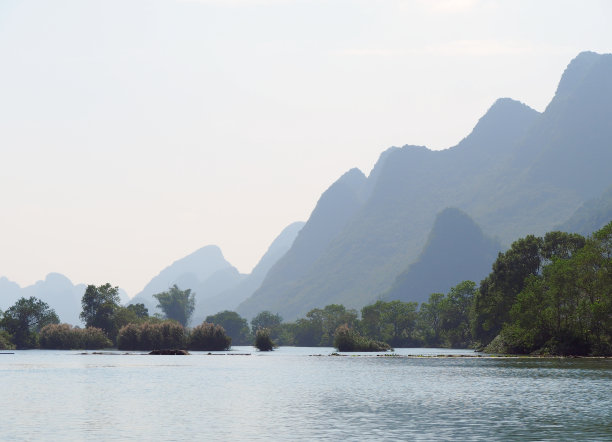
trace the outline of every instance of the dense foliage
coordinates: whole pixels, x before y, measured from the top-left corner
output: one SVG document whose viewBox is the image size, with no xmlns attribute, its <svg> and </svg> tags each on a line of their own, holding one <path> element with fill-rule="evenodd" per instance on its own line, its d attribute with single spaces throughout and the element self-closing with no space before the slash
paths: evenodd
<svg viewBox="0 0 612 442">
<path fill-rule="evenodd" d="M 195 308 L 195 293 L 191 293 L 191 289 L 180 290 L 175 283 L 168 291 L 152 295 L 158 302 L 157 307 L 161 309 L 167 319 L 171 319 L 177 321 L 185 327 L 189 322 Z"/>
<path fill-rule="evenodd" d="M 226 310 L 213 315 L 206 316 L 205 322 L 220 325 L 225 330 L 226 334 L 230 337 L 232 342 L 237 345 L 249 345 L 252 341 L 252 337 L 249 330 L 249 326 L 247 320 L 243 318 L 236 312 Z"/>
<path fill-rule="evenodd" d="M 258 328 L 255 333 L 255 340 L 254 345 L 258 350 L 263 351 L 272 351 L 274 347 L 274 344 L 271 338 L 269 330 L 265 328 Z"/>
<path fill-rule="evenodd" d="M 350 328 L 345 323 L 337 328 L 334 339 L 334 347 L 340 351 L 346 352 L 359 351 L 387 351 L 392 349 L 387 343 L 378 341 L 362 336 L 355 330 Z"/>
<path fill-rule="evenodd" d="M 231 346 L 232 340 L 226 333 L 223 327 L 219 325 L 206 322 L 205 322 L 193 328 L 190 335 L 189 342 L 189 349 L 207 351 L 217 351 L 228 350 Z"/>
<path fill-rule="evenodd" d="M 481 342 L 489 345 L 489 350 L 517 353 L 538 353 L 568 355 L 612 355 L 612 221 L 586 240 L 555 232 L 554 247 L 546 249 L 548 234 L 544 239 L 543 256 L 546 260 L 540 271 L 526 276 L 519 291 L 513 295 L 512 303 L 502 323 L 496 325 L 500 332 L 494 340 Z M 477 319 L 490 312 L 482 307 L 478 303 L 474 314 Z M 477 323 L 474 330 L 479 331 Z"/>
<path fill-rule="evenodd" d="M 150 320 L 145 322 L 128 324 L 122 327 L 119 331 L 117 339 L 117 347 L 121 350 L 143 350 L 145 351 L 167 349 L 180 349 L 185 348 L 188 339 L 184 327 L 176 321 L 166 320 L 167 321 Z"/>
<path fill-rule="evenodd" d="M 361 313 L 337 303 L 310 310 L 305 317 L 289 323 L 283 322 L 279 314 L 268 311 L 260 312 L 251 322 L 251 331 L 246 320 L 235 312 L 225 311 L 207 317 L 205 322 L 188 332 L 180 322 L 149 317 L 144 305 L 119 306 L 118 287 L 89 285 L 82 299 L 82 317 L 88 327 L 83 329 L 59 323 L 59 318 L 47 304 L 35 298 L 22 298 L 0 315 L 0 349 L 22 348 L 93 349 L 112 346 L 115 336 L 117 348 L 125 350 L 150 350 L 187 348 L 208 351 L 229 349 L 233 339 L 238 345 L 253 342 L 261 350 L 270 350 L 277 345 L 314 346 L 333 346 L 343 351 L 381 351 L 389 347 L 446 347 L 457 348 L 480 347 L 492 352 L 573 355 L 612 355 L 612 221 L 588 238 L 563 232 L 550 232 L 542 237 L 530 235 L 517 241 L 504 253 L 500 253 L 493 264 L 491 273 L 477 286 L 473 281 L 464 281 L 451 288 L 447 294 L 433 292 L 425 303 L 380 300 L 362 308 Z M 193 296 L 190 290 L 181 291 L 175 285 L 170 291 L 156 295 L 167 316 L 174 315 L 187 322 L 193 310 Z"/>
<path fill-rule="evenodd" d="M 118 287 L 113 287 L 108 283 L 97 287 L 94 285 L 88 285 L 81 301 L 82 307 L 82 311 L 80 317 L 87 327 L 94 327 L 102 329 L 112 341 L 115 339 L 118 331 L 118 325 L 115 319 L 115 314 L 120 308 L 120 299 Z"/>
<path fill-rule="evenodd" d="M 94 327 L 88 327 L 83 329 L 66 324 L 49 324 L 40 329 L 40 348 L 47 349 L 87 349 L 91 350 L 111 347 L 112 343 L 102 329 Z"/>
<path fill-rule="evenodd" d="M 59 323 L 59 319 L 54 310 L 49 307 L 45 302 L 34 297 L 27 298 L 20 298 L 15 304 L 5 311 L 0 322 L 0 326 L 5 332 L 3 340 L 10 335 L 12 343 L 16 348 L 21 349 L 34 348 L 38 347 L 39 332 L 46 324 L 55 324 Z"/>
<path fill-rule="evenodd" d="M 15 346 L 12 342 L 12 336 L 5 330 L 1 330 L 0 328 L 0 350 L 10 350 L 15 349 Z"/>
</svg>

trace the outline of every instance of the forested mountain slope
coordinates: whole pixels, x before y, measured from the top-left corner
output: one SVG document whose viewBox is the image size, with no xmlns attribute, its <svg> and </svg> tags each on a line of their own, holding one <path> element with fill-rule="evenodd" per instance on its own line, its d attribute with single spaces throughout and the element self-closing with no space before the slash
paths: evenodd
<svg viewBox="0 0 612 442">
<path fill-rule="evenodd" d="M 558 227 L 558 230 L 574 233 L 578 233 L 584 236 L 587 236 L 600 229 L 608 223 L 612 221 L 612 185 L 600 197 L 589 200 L 579 207 L 569 219 Z"/>
<path fill-rule="evenodd" d="M 447 207 L 457 207 L 471 216 L 487 235 L 498 238 L 507 245 L 517 238 L 530 233 L 542 234 L 570 216 L 586 200 L 600 195 L 612 182 L 609 166 L 612 162 L 612 127 L 609 123 L 612 112 L 612 55 L 586 52 L 578 55 L 564 72 L 553 100 L 542 114 L 521 103 L 508 99 L 499 99 L 478 122 L 471 134 L 454 147 L 440 152 L 417 146 L 407 146 L 386 151 L 368 179 L 361 179 L 357 190 L 337 195 L 333 204 L 338 221 L 332 229 L 326 229 L 319 208 L 337 183 L 323 195 L 302 233 L 312 231 L 307 241 L 318 244 L 317 253 L 302 256 L 303 243 L 297 240 L 285 257 L 272 269 L 260 288 L 240 308 L 242 313 L 252 315 L 264 309 L 278 312 L 287 319 L 293 319 L 313 308 L 332 303 L 342 303 L 349 307 L 360 307 L 388 289 L 399 274 L 413 263 L 424 246 L 437 214 Z M 315 224 L 325 235 L 319 236 L 314 228 Z"/>
<path fill-rule="evenodd" d="M 400 300 L 406 302 L 427 302 L 429 295 L 433 293 L 447 293 L 453 287 L 465 280 L 478 282 L 490 273 L 491 267 L 502 247 L 499 242 L 485 236 L 479 226 L 466 214 L 458 209 L 449 208 L 444 210 L 437 216 L 425 246 L 418 259 L 397 277 L 391 288 L 383 296 L 383 300 Z"/>
<path fill-rule="evenodd" d="M 240 303 L 252 295 L 261 284 L 270 269 L 290 248 L 299 232 L 304 225 L 304 222 L 295 222 L 284 229 L 272 243 L 264 255 L 253 269 L 251 273 L 242 279 L 238 284 L 227 289 L 213 296 L 202 300 L 199 306 L 196 306 L 193 323 L 198 324 L 202 322 L 206 316 L 215 314 L 221 311 L 228 310 L 234 311 Z"/>
</svg>

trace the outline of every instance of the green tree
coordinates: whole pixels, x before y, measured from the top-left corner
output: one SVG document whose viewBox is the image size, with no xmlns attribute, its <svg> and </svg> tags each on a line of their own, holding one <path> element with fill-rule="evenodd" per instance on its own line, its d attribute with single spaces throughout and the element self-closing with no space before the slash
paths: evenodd
<svg viewBox="0 0 612 442">
<path fill-rule="evenodd" d="M 59 319 L 54 310 L 49 307 L 48 304 L 34 297 L 30 297 L 29 299 L 21 298 L 4 313 L 1 323 L 2 328 L 12 336 L 13 343 L 18 349 L 35 348 L 38 346 L 38 334 L 42 327 L 48 324 L 55 324 L 59 323 Z"/>
<path fill-rule="evenodd" d="M 396 347 L 411 346 L 416 343 L 415 332 L 415 328 L 417 317 L 417 308 L 418 304 L 415 302 L 404 302 L 397 300 L 386 302 L 380 300 L 373 304 L 362 308 L 362 319 L 360 322 L 360 328 L 365 335 L 372 339 L 386 342 Z"/>
<path fill-rule="evenodd" d="M 120 299 L 118 287 L 113 287 L 108 283 L 97 287 L 94 285 L 88 285 L 81 301 L 82 307 L 82 311 L 80 315 L 81 320 L 86 324 L 86 327 L 94 327 L 102 329 L 113 342 L 118 332 L 118 328 L 115 319 L 115 313 L 120 307 L 119 303 Z"/>
<path fill-rule="evenodd" d="M 254 336 L 259 329 L 268 329 L 271 335 L 274 335 L 276 331 L 282 322 L 282 317 L 278 314 L 274 314 L 269 311 L 262 311 L 251 320 L 251 329 Z"/>
<path fill-rule="evenodd" d="M 445 295 L 441 293 L 434 293 L 429 296 L 427 303 L 422 303 L 419 310 L 418 323 L 418 327 L 425 345 L 433 347 L 437 347 L 443 345 L 442 339 L 442 319 Z"/>
<path fill-rule="evenodd" d="M 191 293 L 191 289 L 180 290 L 175 283 L 168 291 L 152 295 L 157 299 L 158 303 L 157 307 L 162 310 L 166 318 L 178 321 L 181 324 L 185 327 L 189 322 L 195 308 L 195 293 Z"/>
<path fill-rule="evenodd" d="M 132 323 L 137 324 L 153 319 L 148 316 L 148 309 L 142 304 L 131 304 L 126 307 L 118 306 L 115 310 L 113 316 L 113 320 L 116 330 L 120 330 L 124 326 Z"/>
<path fill-rule="evenodd" d="M 136 304 L 130 304 L 125 308 L 130 311 L 139 319 L 145 319 L 149 318 L 149 314 L 148 310 L 144 304 L 140 303 Z"/>
<path fill-rule="evenodd" d="M 500 345 L 505 351 L 517 353 L 527 353 L 538 352 L 543 353 L 580 355 L 595 354 L 612 354 L 612 222 L 585 241 L 573 237 L 574 243 L 552 254 L 540 275 L 532 275 L 527 280 L 524 289 L 519 293 L 510 313 L 512 321 L 505 324 L 496 346 Z"/>
<path fill-rule="evenodd" d="M 237 313 L 233 311 L 226 310 L 213 315 L 206 316 L 205 322 L 216 324 L 222 326 L 227 334 L 236 345 L 250 345 L 252 340 L 250 334 L 247 320 L 243 318 Z"/>
<path fill-rule="evenodd" d="M 381 300 L 379 300 L 373 304 L 365 306 L 361 309 L 361 319 L 359 326 L 363 334 L 373 339 L 380 340 L 384 340 L 385 332 L 385 325 L 383 321 L 383 318 L 386 302 Z"/>
<path fill-rule="evenodd" d="M 353 309 L 346 309 L 345 306 L 338 304 L 330 304 L 321 309 L 314 309 L 307 313 L 307 318 L 312 321 L 320 327 L 321 340 L 318 344 L 320 346 L 333 346 L 333 343 L 336 329 L 341 325 L 344 324 L 351 328 L 355 326 L 357 322 L 357 311 Z"/>
<path fill-rule="evenodd" d="M 446 345 L 452 348 L 466 348 L 471 344 L 470 313 L 472 304 L 476 291 L 476 284 L 471 281 L 464 281 L 452 288 L 441 304 L 441 330 L 444 336 Z"/>
<path fill-rule="evenodd" d="M 514 242 L 509 250 L 504 253 L 500 253 L 492 268 L 492 273 L 481 282 L 479 291 L 475 297 L 472 330 L 475 339 L 485 346 L 499 334 L 504 323 L 509 320 L 510 310 L 515 301 L 518 293 L 523 289 L 527 276 L 539 274 L 541 262 L 542 239 L 534 236 L 530 235 Z"/>
<path fill-rule="evenodd" d="M 304 347 L 314 347 L 320 345 L 322 338 L 322 332 L 321 321 L 310 318 L 300 318 L 292 324 L 293 340 L 293 345 Z"/>
<path fill-rule="evenodd" d="M 574 256 L 585 244 L 585 239 L 581 235 L 555 231 L 547 233 L 543 238 L 530 235 L 514 242 L 509 250 L 504 253 L 500 253 L 493 266 L 491 274 L 482 281 L 479 289 L 474 298 L 472 321 L 472 331 L 474 339 L 484 345 L 490 343 L 499 333 L 504 325 L 510 321 L 510 311 L 516 300 L 518 295 L 524 288 L 529 276 L 542 277 L 542 268 L 556 260 L 567 260 Z"/>
<path fill-rule="evenodd" d="M 415 344 L 414 332 L 417 316 L 417 309 L 418 303 L 414 302 L 404 302 L 397 300 L 387 302 L 383 311 L 382 320 L 387 326 L 387 335 L 384 341 L 394 347 L 398 346 L 407 347 Z"/>
</svg>

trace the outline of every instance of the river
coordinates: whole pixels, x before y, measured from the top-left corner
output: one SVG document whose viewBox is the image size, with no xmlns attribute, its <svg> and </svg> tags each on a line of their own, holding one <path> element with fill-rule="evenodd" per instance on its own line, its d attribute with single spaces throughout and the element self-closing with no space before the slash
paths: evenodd
<svg viewBox="0 0 612 442">
<path fill-rule="evenodd" d="M 136 353 L 130 354 L 32 350 L 0 355 L 0 440 L 364 440 L 612 440 L 612 359 L 547 359 L 468 357 L 408 357 L 412 355 L 474 355 L 470 350 L 398 349 L 395 357 L 368 355 L 330 356 L 334 349 L 282 347 L 270 353 L 261 353 L 250 347 L 235 347 L 232 351 L 213 354 L 194 352 L 188 356 L 152 356 Z"/>
</svg>

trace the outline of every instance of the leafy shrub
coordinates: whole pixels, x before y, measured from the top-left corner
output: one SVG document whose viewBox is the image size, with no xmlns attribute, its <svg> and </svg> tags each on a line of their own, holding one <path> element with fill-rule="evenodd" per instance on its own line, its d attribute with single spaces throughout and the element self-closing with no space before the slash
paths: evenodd
<svg viewBox="0 0 612 442">
<path fill-rule="evenodd" d="M 44 349 L 97 349 L 110 347 L 112 344 L 102 329 L 94 327 L 90 327 L 83 329 L 66 324 L 48 324 L 41 329 L 39 339 L 40 347 Z"/>
<path fill-rule="evenodd" d="M 144 322 L 139 324 L 131 323 L 124 326 L 120 329 L 117 338 L 117 345 L 119 350 L 144 350 L 179 349 L 184 347 L 186 339 L 185 330 L 182 325 L 175 321 L 172 320 L 159 322 Z"/>
<path fill-rule="evenodd" d="M 207 351 L 217 351 L 228 350 L 231 345 L 231 338 L 226 334 L 225 330 L 222 326 L 204 322 L 201 325 L 194 327 L 191 333 L 189 341 L 189 349 Z"/>
<path fill-rule="evenodd" d="M 334 347 L 340 351 L 346 352 L 359 351 L 367 351 L 365 352 L 374 351 L 386 351 L 392 348 L 386 343 L 369 339 L 362 336 L 354 330 L 349 328 L 346 324 L 340 326 L 336 329 L 334 341 Z"/>
<path fill-rule="evenodd" d="M 258 350 L 263 351 L 272 351 L 274 346 L 274 345 L 270 336 L 270 331 L 266 328 L 262 329 L 257 329 L 255 337 L 255 346 Z"/>
<path fill-rule="evenodd" d="M 11 350 L 16 348 L 12 342 L 12 338 L 10 334 L 4 330 L 0 330 L 0 350 Z"/>
<path fill-rule="evenodd" d="M 140 324 L 130 323 L 120 328 L 117 338 L 117 345 L 118 349 L 123 350 L 138 350 L 140 342 Z"/>
<path fill-rule="evenodd" d="M 88 327 L 84 329 L 75 329 L 80 336 L 80 348 L 93 350 L 94 349 L 98 349 L 111 347 L 112 343 L 105 333 L 101 328 L 93 327 Z"/>
<path fill-rule="evenodd" d="M 75 349 L 80 347 L 79 338 L 78 334 L 72 326 L 68 324 L 48 324 L 41 329 L 39 339 L 40 347 L 44 349 Z"/>
</svg>

